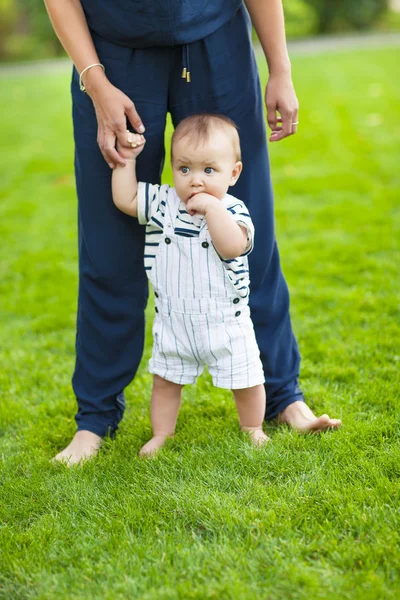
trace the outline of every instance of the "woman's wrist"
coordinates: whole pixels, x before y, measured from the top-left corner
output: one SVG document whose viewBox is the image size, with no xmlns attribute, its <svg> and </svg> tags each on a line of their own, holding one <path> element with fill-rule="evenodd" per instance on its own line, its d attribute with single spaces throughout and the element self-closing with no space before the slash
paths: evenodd
<svg viewBox="0 0 400 600">
<path fill-rule="evenodd" d="M 90 96 L 96 93 L 100 89 L 104 88 L 105 84 L 109 83 L 104 71 L 101 67 L 96 66 L 88 70 L 83 76 L 83 81 L 87 94 Z"/>
<path fill-rule="evenodd" d="M 287 77 L 291 78 L 292 74 L 291 63 L 289 58 L 283 58 L 280 60 L 274 59 L 276 60 L 268 59 L 266 56 L 268 67 L 270 77 L 271 76 L 276 76 Z"/>
</svg>

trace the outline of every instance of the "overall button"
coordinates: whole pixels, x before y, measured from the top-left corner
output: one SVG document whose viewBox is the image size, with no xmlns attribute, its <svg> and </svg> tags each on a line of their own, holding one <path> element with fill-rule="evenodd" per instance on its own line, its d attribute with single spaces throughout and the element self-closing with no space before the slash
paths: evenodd
<svg viewBox="0 0 400 600">
<path fill-rule="evenodd" d="M 168 244 L 170 244 L 171 243 L 171 239 L 168 237 L 165 238 L 165 243 Z"/>
<path fill-rule="evenodd" d="M 241 312 L 242 311 L 238 311 L 235 313 L 235 317 L 236 317 L 240 316 Z"/>
<path fill-rule="evenodd" d="M 239 301 L 239 297 L 238 299 L 237 297 L 233 299 L 233 303 L 235 304 L 239 303 L 240 299 Z"/>
<path fill-rule="evenodd" d="M 202 243 L 202 247 L 204 248 L 208 248 L 209 247 L 209 243 L 207 241 L 203 241 Z"/>
<path fill-rule="evenodd" d="M 159 296 L 157 292 L 154 292 L 154 295 L 157 299 Z"/>
<path fill-rule="evenodd" d="M 155 312 L 158 313 L 158 309 L 159 308 L 155 307 Z"/>
</svg>

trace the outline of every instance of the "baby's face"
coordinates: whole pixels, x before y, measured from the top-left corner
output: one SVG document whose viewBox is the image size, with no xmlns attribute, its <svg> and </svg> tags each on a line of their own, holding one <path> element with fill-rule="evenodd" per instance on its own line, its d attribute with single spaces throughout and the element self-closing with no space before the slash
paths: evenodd
<svg viewBox="0 0 400 600">
<path fill-rule="evenodd" d="M 203 144 L 198 144 L 189 135 L 174 141 L 173 152 L 173 169 L 174 185 L 179 198 L 185 203 L 196 193 L 204 192 L 221 199 L 226 195 L 228 188 L 236 183 L 241 171 L 242 163 L 236 159 L 232 138 L 224 132 L 216 132 Z"/>
</svg>

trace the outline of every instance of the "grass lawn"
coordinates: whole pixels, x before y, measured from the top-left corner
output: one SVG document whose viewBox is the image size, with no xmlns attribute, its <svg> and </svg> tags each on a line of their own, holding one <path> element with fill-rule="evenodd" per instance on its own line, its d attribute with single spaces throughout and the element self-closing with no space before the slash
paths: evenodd
<svg viewBox="0 0 400 600">
<path fill-rule="evenodd" d="M 68 75 L 12 77 L 1 79 L 1 136 L 0 267 L 1 339 L 0 406 L 0 597 L 6 599 L 233 599 L 395 599 L 400 595 L 399 494 L 400 341 L 399 280 L 400 252 L 400 103 L 396 52 L 390 49 L 293 58 L 293 69 L 301 106 L 299 135 L 270 148 L 276 196 L 277 233 L 284 271 L 291 290 L 293 322 L 302 353 L 302 387 L 312 408 L 344 419 L 340 432 L 305 437 L 280 426 L 265 425 L 273 441 L 264 450 L 254 450 L 240 433 L 231 394 L 213 388 L 207 375 L 185 392 L 175 440 L 153 461 L 139 461 L 137 451 L 150 434 L 149 405 L 151 379 L 145 368 L 151 347 L 151 308 L 145 356 L 137 376 L 127 391 L 128 409 L 116 441 L 106 441 L 98 459 L 75 469 L 50 465 L 48 460 L 69 441 L 74 432 L 75 402 L 69 382 L 74 362 L 74 331 L 77 283 L 76 206 L 72 166 L 72 142 Z"/>
</svg>

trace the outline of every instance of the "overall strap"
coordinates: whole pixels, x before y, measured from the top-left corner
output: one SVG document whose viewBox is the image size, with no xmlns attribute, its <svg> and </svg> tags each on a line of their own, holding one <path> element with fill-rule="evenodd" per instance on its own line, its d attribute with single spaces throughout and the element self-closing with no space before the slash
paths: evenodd
<svg viewBox="0 0 400 600">
<path fill-rule="evenodd" d="M 165 208 L 165 212 L 164 227 L 163 233 L 170 235 L 174 234 L 175 224 L 177 214 L 180 201 L 178 197 L 174 188 L 170 188 L 169 191 Z"/>
<path fill-rule="evenodd" d="M 202 242 L 204 240 L 211 241 L 211 236 L 210 236 L 207 224 L 205 217 L 204 219 L 199 232 L 199 238 Z"/>
</svg>

